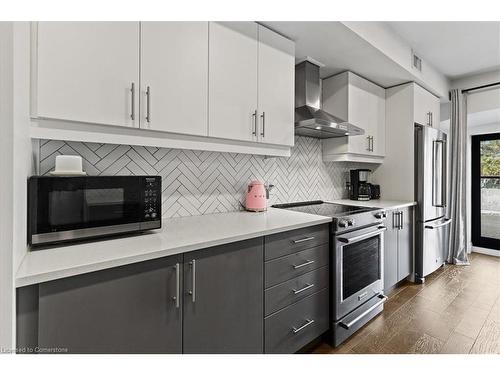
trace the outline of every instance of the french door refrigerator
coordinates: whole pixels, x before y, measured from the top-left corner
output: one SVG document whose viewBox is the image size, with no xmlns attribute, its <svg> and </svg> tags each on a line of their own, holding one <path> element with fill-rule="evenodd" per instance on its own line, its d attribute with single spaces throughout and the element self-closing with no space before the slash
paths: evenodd
<svg viewBox="0 0 500 375">
<path fill-rule="evenodd" d="M 446 217 L 447 209 L 448 184 L 447 173 L 447 135 L 443 132 L 432 127 L 415 124 L 415 189 L 416 199 L 418 203 L 416 213 L 415 266 L 415 281 L 424 282 L 426 277 L 445 263 L 447 253 L 450 219 Z"/>
</svg>

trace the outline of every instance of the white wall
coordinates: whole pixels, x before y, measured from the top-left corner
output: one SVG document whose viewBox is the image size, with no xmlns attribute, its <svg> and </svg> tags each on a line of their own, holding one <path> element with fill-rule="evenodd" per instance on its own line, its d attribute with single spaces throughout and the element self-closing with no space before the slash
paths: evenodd
<svg viewBox="0 0 500 375">
<path fill-rule="evenodd" d="M 30 45 L 31 31 L 29 22 L 14 22 L 14 121 L 14 177 L 13 181 L 14 185 L 13 201 L 15 202 L 14 219 L 13 217 L 14 231 L 13 244 L 14 252 L 13 256 L 14 270 L 17 270 L 24 256 L 28 250 L 26 238 L 27 228 L 27 178 L 33 174 L 35 164 L 33 159 L 32 142 L 29 136 L 30 120 Z"/>
<path fill-rule="evenodd" d="M 457 79 L 452 80 L 450 83 L 450 89 L 454 89 L 458 88 L 462 89 L 466 89 L 479 86 L 488 84 L 500 81 L 500 69 L 494 71 L 482 73 L 477 74 Z"/>
<path fill-rule="evenodd" d="M 398 35 L 384 22 L 345 21 L 344 20 L 343 24 L 382 52 L 414 76 L 415 81 L 434 94 L 442 98 L 447 98 L 449 89 L 449 81 L 445 76 L 424 60 L 421 72 L 412 68 L 412 47 Z"/>
<path fill-rule="evenodd" d="M 13 270 L 13 255 L 12 251 L 13 237 L 13 203 L 12 199 L 13 191 L 13 113 L 13 22 L 0 22 L 0 148 L 1 152 L 0 161 L 0 279 L 0 350 L 7 350 L 13 347 L 14 299 Z"/>
<path fill-rule="evenodd" d="M 15 289 L 14 280 L 16 271 L 27 251 L 26 238 L 27 192 L 26 183 L 33 170 L 32 154 L 32 143 L 29 137 L 30 113 L 30 24 L 26 22 L 0 22 L 0 160 L 0 239 L 0 348 L 12 348 L 15 343 Z"/>
</svg>

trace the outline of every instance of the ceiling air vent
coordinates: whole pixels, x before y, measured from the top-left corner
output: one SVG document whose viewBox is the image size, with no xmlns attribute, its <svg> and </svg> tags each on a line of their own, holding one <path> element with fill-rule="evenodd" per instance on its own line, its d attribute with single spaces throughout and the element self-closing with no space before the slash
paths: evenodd
<svg viewBox="0 0 500 375">
<path fill-rule="evenodd" d="M 414 51 L 412 51 L 412 65 L 414 69 L 416 69 L 421 72 L 422 70 L 422 61 L 420 57 L 416 55 Z"/>
</svg>

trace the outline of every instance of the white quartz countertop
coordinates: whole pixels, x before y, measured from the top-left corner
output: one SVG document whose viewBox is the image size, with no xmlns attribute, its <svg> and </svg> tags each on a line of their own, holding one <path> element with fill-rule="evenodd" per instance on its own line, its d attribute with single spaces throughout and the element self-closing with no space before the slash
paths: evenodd
<svg viewBox="0 0 500 375">
<path fill-rule="evenodd" d="M 417 204 L 417 202 L 411 201 L 405 201 L 385 200 L 375 199 L 367 201 L 358 201 L 347 199 L 342 199 L 338 200 L 329 200 L 328 202 L 355 206 L 379 208 L 388 210 L 413 206 Z"/>
<path fill-rule="evenodd" d="M 16 274 L 16 288 L 33 284 L 148 260 L 238 241 L 329 222 L 332 218 L 279 209 L 270 208 L 266 213 L 235 212 L 167 219 L 163 221 L 161 230 L 157 230 L 150 233 L 48 248 L 27 252 Z"/>
</svg>

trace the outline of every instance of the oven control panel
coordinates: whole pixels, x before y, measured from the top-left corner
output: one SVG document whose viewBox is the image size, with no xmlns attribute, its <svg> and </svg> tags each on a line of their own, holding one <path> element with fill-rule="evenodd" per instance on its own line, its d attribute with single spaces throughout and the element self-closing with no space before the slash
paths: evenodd
<svg viewBox="0 0 500 375">
<path fill-rule="evenodd" d="M 145 179 L 144 198 L 144 220 L 157 220 L 161 218 L 161 214 L 160 210 L 161 204 L 161 180 L 157 178 L 152 177 Z"/>
<path fill-rule="evenodd" d="M 387 215 L 385 211 L 381 210 L 375 210 L 372 212 L 365 212 L 349 216 L 345 216 L 337 218 L 334 222 L 334 231 L 343 233 L 352 231 L 358 229 L 373 225 L 382 224 Z"/>
</svg>

